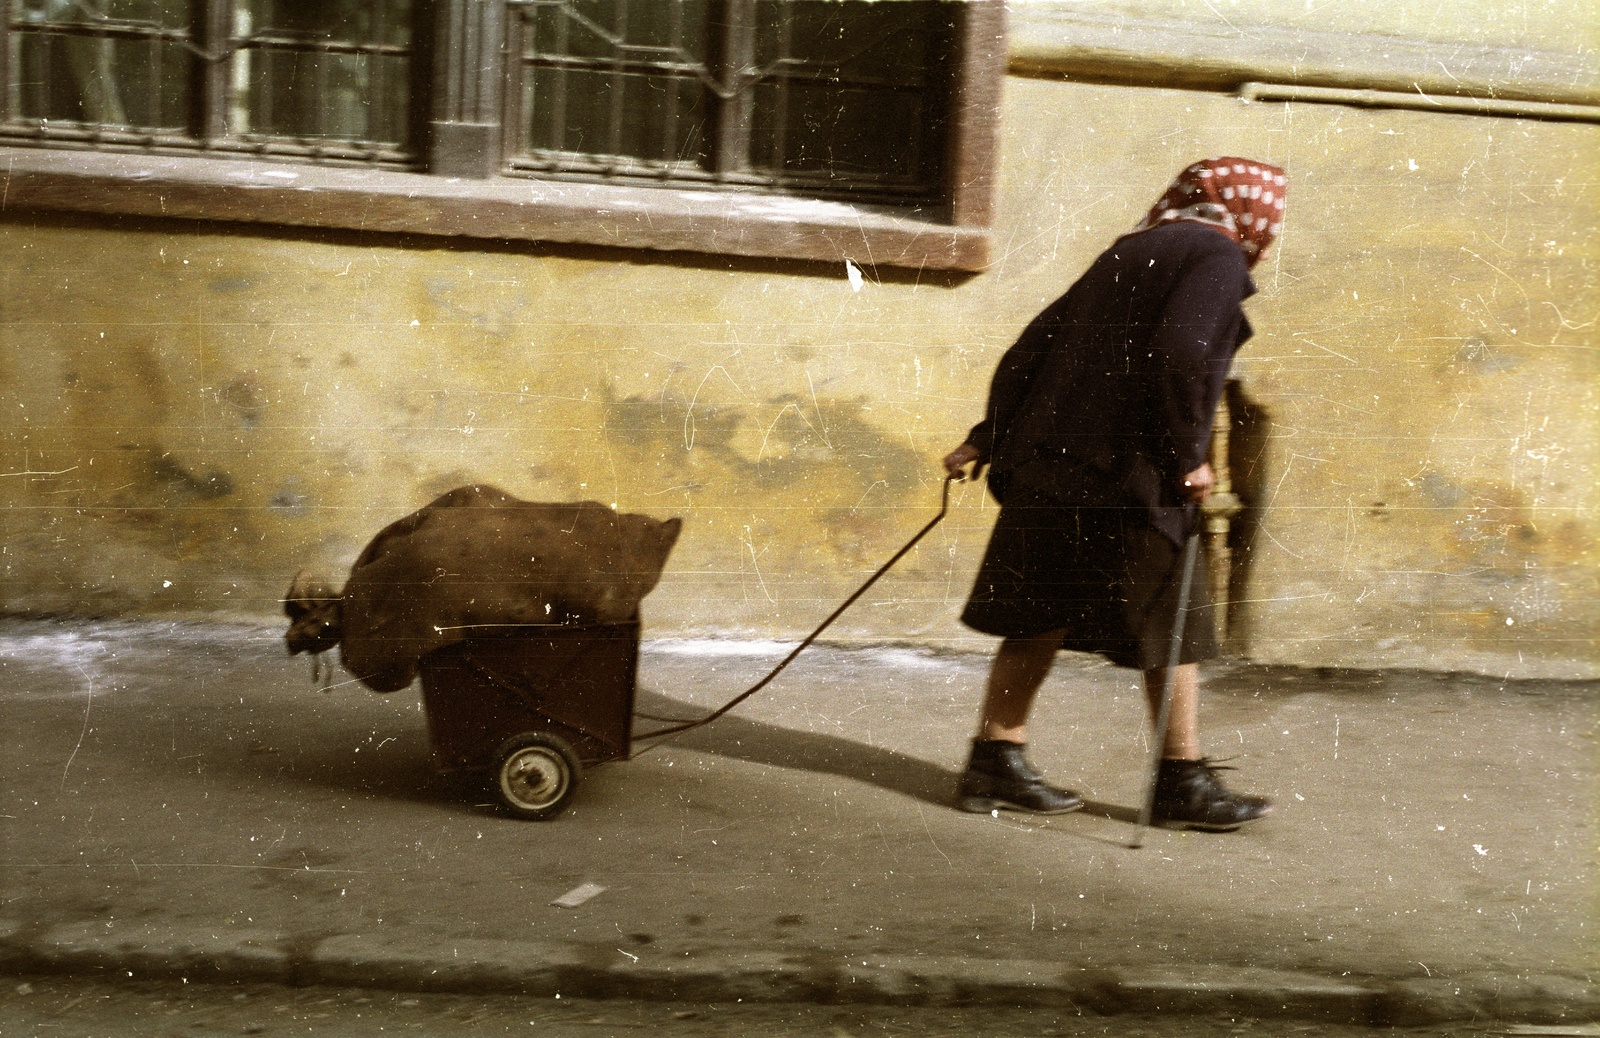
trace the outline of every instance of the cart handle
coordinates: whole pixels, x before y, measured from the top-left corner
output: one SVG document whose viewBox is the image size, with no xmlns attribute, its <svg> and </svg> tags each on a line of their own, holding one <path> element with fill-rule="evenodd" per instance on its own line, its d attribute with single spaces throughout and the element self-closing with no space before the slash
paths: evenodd
<svg viewBox="0 0 1600 1038">
<path fill-rule="evenodd" d="M 949 508 L 950 485 L 965 478 L 961 473 L 947 475 L 943 484 L 940 509 L 936 515 L 802 641 L 771 671 L 751 687 L 705 717 L 636 736 L 634 742 L 653 739 L 657 741 L 646 747 L 641 753 L 660 745 L 667 739 L 716 720 L 766 686 L 905 555 L 927 534 L 945 518 Z"/>
</svg>

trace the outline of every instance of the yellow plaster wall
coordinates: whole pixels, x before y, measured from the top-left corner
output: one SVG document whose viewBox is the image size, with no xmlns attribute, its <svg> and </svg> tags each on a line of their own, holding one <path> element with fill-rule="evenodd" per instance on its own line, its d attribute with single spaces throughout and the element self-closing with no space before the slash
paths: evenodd
<svg viewBox="0 0 1600 1038">
<path fill-rule="evenodd" d="M 1141 213 L 1180 165 L 1201 154 L 1246 153 L 1289 166 L 1292 178 L 1287 234 L 1258 272 L 1254 339 L 1237 369 L 1256 418 L 1240 477 L 1257 508 L 1239 629 L 1256 659 L 1311 664 L 1396 664 L 1528 674 L 1595 674 L 1596 586 L 1596 130 L 1586 126 L 1308 106 L 1254 105 L 1206 95 L 1011 79 L 1005 85 L 998 263 L 966 280 L 868 272 L 858 290 L 843 271 L 594 252 L 485 251 L 376 238 L 328 242 L 219 226 L 100 227 L 10 214 L 0 225 L 0 609 L 33 612 L 267 612 L 301 564 L 338 577 L 377 528 L 452 486 L 480 480 L 535 499 L 589 498 L 687 522 L 683 538 L 645 613 L 649 635 L 802 635 L 937 508 L 937 460 L 978 416 L 994 362 L 1024 323 Z M 840 637 L 989 646 L 954 623 L 995 509 L 971 486 L 957 490 L 952 517 L 834 629 Z"/>
<path fill-rule="evenodd" d="M 1600 39 L 1600 6 L 1569 0 L 1456 0 L 1447 4 L 1431 0 L 1205 0 L 1070 0 L 1070 9 L 1077 15 L 1168 20 L 1198 27 L 1216 27 L 1247 33 L 1252 27 L 1267 26 L 1316 31 L 1338 30 L 1508 48 L 1523 47 L 1568 52 Z M 1009 0 L 1009 8 L 1021 11 L 1061 5 L 1061 0 Z"/>
</svg>

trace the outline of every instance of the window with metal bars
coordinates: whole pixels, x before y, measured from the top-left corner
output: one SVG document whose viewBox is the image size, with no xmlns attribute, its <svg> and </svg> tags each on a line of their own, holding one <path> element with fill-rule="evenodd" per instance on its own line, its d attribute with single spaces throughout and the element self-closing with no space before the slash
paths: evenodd
<svg viewBox="0 0 1600 1038">
<path fill-rule="evenodd" d="M 871 252 L 876 263 L 978 270 L 990 254 L 995 123 L 1004 64 L 1004 0 L 0 0 L 0 178 L 10 207 L 187 217 L 818 259 Z M 231 193 L 247 181 L 250 205 Z"/>
<path fill-rule="evenodd" d="M 933 0 L 516 0 L 508 28 L 507 160 L 510 171 L 540 175 L 651 179 L 783 190 L 813 196 L 866 196 L 891 201 L 930 201 L 939 194 L 957 4 Z"/>
<path fill-rule="evenodd" d="M 404 164 L 415 160 L 411 110 L 414 35 L 410 0 L 18 0 L 6 0 L 2 54 L 6 91 L 0 102 L 0 133 L 7 137 L 128 148 L 167 149 L 199 148 L 324 159 Z"/>
</svg>

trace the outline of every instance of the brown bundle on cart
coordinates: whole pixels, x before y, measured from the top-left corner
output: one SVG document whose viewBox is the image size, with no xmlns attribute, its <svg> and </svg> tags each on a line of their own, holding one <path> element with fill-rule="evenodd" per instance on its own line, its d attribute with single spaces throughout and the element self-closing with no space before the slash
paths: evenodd
<svg viewBox="0 0 1600 1038">
<path fill-rule="evenodd" d="M 407 687 L 420 672 L 436 764 L 444 771 L 491 768 L 506 806 L 526 817 L 548 817 L 563 809 L 577 782 L 580 762 L 596 763 L 628 756 L 637 658 L 639 602 L 655 585 L 681 530 L 681 520 L 620 513 L 596 502 L 544 503 L 523 501 L 490 486 L 461 487 L 382 529 L 359 556 L 341 593 L 303 572 L 295 576 L 283 605 L 291 623 L 285 638 L 290 652 L 320 653 L 338 645 L 343 667 L 374 691 L 391 692 Z"/>
</svg>

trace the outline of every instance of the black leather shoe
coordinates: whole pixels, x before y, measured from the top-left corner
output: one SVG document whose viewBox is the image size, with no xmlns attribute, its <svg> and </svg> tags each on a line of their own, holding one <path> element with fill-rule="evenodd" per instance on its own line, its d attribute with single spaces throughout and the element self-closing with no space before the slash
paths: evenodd
<svg viewBox="0 0 1600 1038">
<path fill-rule="evenodd" d="M 1083 800 L 1074 793 L 1049 786 L 1024 758 L 1022 744 L 997 740 L 974 740 L 969 762 L 958 786 L 957 805 L 961 810 L 974 813 L 988 813 L 998 810 L 1012 810 L 1042 814 L 1062 814 L 1083 808 Z"/>
<path fill-rule="evenodd" d="M 1264 797 L 1232 793 L 1223 786 L 1216 773 L 1221 770 L 1231 770 L 1212 763 L 1208 757 L 1197 760 L 1164 759 L 1160 763 L 1156 784 L 1152 822 L 1170 828 L 1184 828 L 1213 832 L 1230 832 L 1269 813 L 1272 802 Z"/>
</svg>

